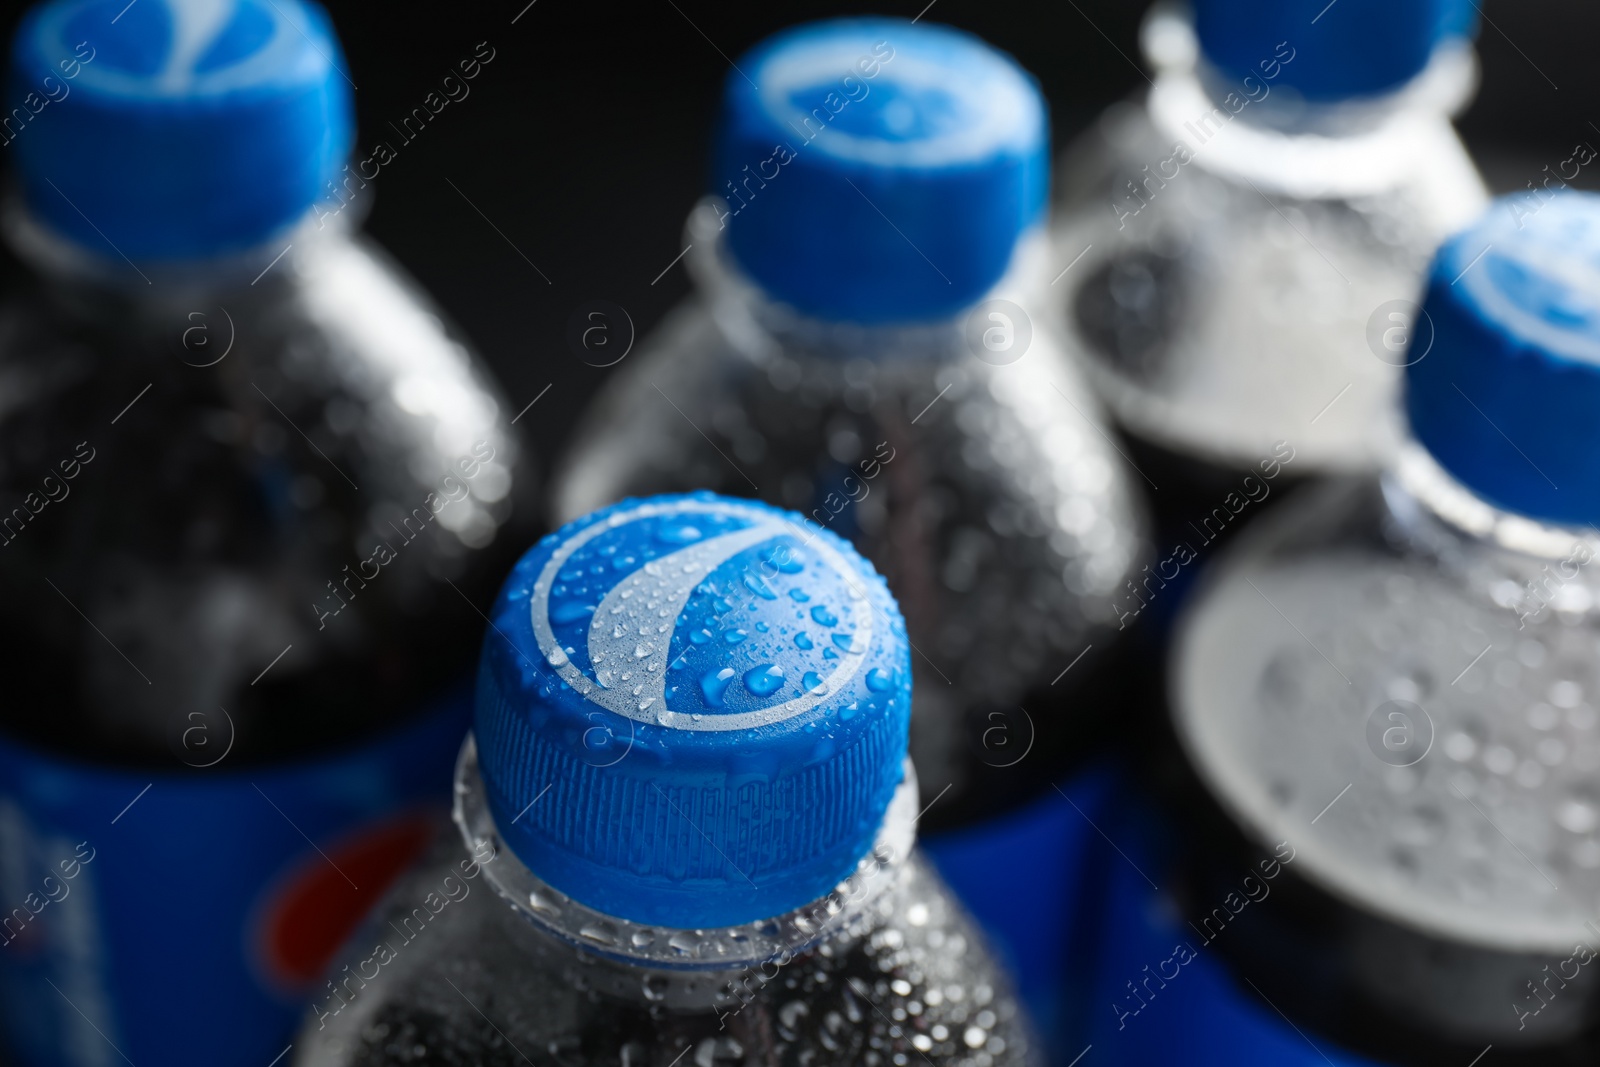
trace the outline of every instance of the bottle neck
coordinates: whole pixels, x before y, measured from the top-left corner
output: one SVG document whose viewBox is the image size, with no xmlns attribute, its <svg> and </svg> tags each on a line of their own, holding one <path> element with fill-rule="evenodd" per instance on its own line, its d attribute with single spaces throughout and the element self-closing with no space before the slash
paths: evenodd
<svg viewBox="0 0 1600 1067">
<path fill-rule="evenodd" d="M 1419 443 L 1407 442 L 1380 481 L 1391 531 L 1406 547 L 1429 558 L 1500 607 L 1514 612 L 1524 625 L 1541 622 L 1555 614 L 1569 619 L 1600 615 L 1600 569 L 1588 565 L 1600 555 L 1600 529 L 1546 523 L 1495 507 L 1454 478 Z"/>
<path fill-rule="evenodd" d="M 616 997 L 675 1010 L 735 1010 L 794 959 L 826 941 L 854 935 L 877 923 L 875 905 L 898 878 L 914 846 L 918 789 L 909 759 L 871 850 L 860 860 L 855 871 L 826 896 L 778 917 L 723 928 L 686 930 L 649 926 L 594 910 L 555 889 L 532 872 L 506 844 L 490 812 L 478 764 L 475 738 L 469 735 L 458 758 L 453 816 L 468 849 L 475 857 L 492 856 L 492 861 L 480 861 L 490 884 L 514 911 L 545 935 L 552 957 L 576 965 L 589 987 Z"/>
<path fill-rule="evenodd" d="M 783 354 L 843 362 L 860 359 L 876 362 L 914 361 L 926 364 L 973 354 L 972 314 L 995 298 L 1006 299 L 1022 308 L 1045 308 L 1042 279 L 1049 279 L 1053 260 L 1049 241 L 1042 224 L 1020 236 L 1007 271 L 980 303 L 945 318 L 911 323 L 864 324 L 822 319 L 803 314 L 773 298 L 741 269 L 726 247 L 722 218 L 728 214 L 718 198 L 708 196 L 693 209 L 685 225 L 685 241 L 691 246 L 686 261 L 697 290 L 724 333 L 736 349 L 759 361 Z"/>
<path fill-rule="evenodd" d="M 1162 141 L 1175 145 L 1172 156 L 1152 166 L 1152 174 L 1169 181 L 1187 165 L 1249 182 L 1261 190 L 1308 199 L 1332 198 L 1353 199 L 1381 194 L 1414 181 L 1418 167 L 1459 154 L 1459 143 L 1449 122 L 1450 113 L 1470 96 L 1477 70 L 1470 47 L 1460 42 L 1439 47 L 1430 66 L 1409 83 L 1386 95 L 1335 103 L 1308 103 L 1286 84 L 1294 59 L 1262 57 L 1277 74 L 1274 78 L 1229 79 L 1212 68 L 1199 53 L 1191 25 L 1170 13 L 1153 15 L 1145 26 L 1145 49 L 1157 74 L 1147 101 L 1148 114 Z"/>
<path fill-rule="evenodd" d="M 90 248 L 60 235 L 30 211 L 14 189 L 0 204 L 0 235 L 17 257 L 63 299 L 68 308 L 95 318 L 104 317 L 107 308 L 146 310 L 167 318 L 172 308 L 194 308 L 231 295 L 249 294 L 253 298 L 275 291 L 296 259 L 348 238 L 358 229 L 370 205 L 370 196 L 361 196 L 336 213 L 316 204 L 288 228 L 257 245 L 202 258 L 152 261 L 129 258 L 108 241 L 101 248 Z"/>
<path fill-rule="evenodd" d="M 1236 113 L 1243 123 L 1288 134 L 1354 135 L 1380 128 L 1400 113 L 1422 111 L 1453 117 L 1465 109 L 1477 90 L 1479 74 L 1475 51 L 1467 39 L 1453 36 L 1437 44 L 1427 66 L 1410 80 L 1385 93 L 1330 101 L 1308 101 L 1292 88 L 1294 41 L 1285 41 L 1274 54 L 1260 56 L 1261 70 L 1246 77 L 1229 75 L 1210 63 L 1201 50 L 1188 13 L 1163 2 L 1153 7 L 1141 27 L 1141 47 L 1147 61 L 1161 79 L 1193 82 L 1211 106 L 1228 108 L 1230 95 L 1246 104 Z"/>
</svg>

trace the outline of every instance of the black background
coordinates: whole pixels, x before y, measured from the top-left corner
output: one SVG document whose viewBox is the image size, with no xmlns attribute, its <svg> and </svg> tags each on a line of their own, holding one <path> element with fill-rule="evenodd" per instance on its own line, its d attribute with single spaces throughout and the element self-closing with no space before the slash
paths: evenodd
<svg viewBox="0 0 1600 1067">
<path fill-rule="evenodd" d="M 358 110 L 360 156 L 381 138 L 399 149 L 371 186 L 376 201 L 367 226 L 430 291 L 493 364 L 517 412 L 548 384 L 552 387 L 519 424 L 549 463 L 588 397 L 611 372 L 582 364 L 566 343 L 567 323 L 581 304 L 602 298 L 626 308 L 641 338 L 689 288 L 682 263 L 662 272 L 682 249 L 682 220 L 706 184 L 710 129 L 729 59 L 786 24 L 841 14 L 917 15 L 927 0 L 898 5 L 650 0 L 518 0 L 445 4 L 336 0 L 328 4 L 345 44 Z M 1483 85 L 1460 127 L 1496 190 L 1517 189 L 1569 156 L 1578 140 L 1600 146 L 1600 72 L 1592 50 L 1600 35 L 1600 5 L 1576 0 L 1489 0 L 1478 42 Z M 1068 0 L 1050 5 L 988 0 L 937 0 L 924 17 L 972 30 L 1011 53 L 1038 77 L 1051 104 L 1055 143 L 1062 145 L 1108 103 L 1143 86 L 1136 32 L 1147 4 L 1138 0 Z M 470 84 L 470 96 L 445 108 L 412 143 L 401 145 L 386 125 L 407 113 L 485 41 L 496 56 Z"/>
</svg>

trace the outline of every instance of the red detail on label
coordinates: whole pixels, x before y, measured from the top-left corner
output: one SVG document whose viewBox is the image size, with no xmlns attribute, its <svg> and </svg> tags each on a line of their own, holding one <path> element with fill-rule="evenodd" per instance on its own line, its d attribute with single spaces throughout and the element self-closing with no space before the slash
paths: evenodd
<svg viewBox="0 0 1600 1067">
<path fill-rule="evenodd" d="M 328 858 L 313 854 L 274 896 L 262 920 L 260 941 L 266 969 L 281 986 L 301 990 L 322 977 L 338 949 L 400 873 L 419 857 L 431 841 L 438 823 L 423 814 L 408 814 L 366 826 L 325 851 Z"/>
</svg>

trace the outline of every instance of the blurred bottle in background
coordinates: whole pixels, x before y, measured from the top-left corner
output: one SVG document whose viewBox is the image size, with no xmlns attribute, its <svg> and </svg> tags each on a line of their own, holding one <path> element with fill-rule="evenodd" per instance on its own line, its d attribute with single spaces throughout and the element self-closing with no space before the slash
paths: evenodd
<svg viewBox="0 0 1600 1067">
<path fill-rule="evenodd" d="M 332 952 L 393 876 L 428 844 L 470 710 L 464 670 L 492 583 L 528 527 L 529 480 L 496 392 L 456 333 L 377 248 L 355 233 L 365 182 L 345 164 L 354 136 L 349 83 L 338 42 L 322 9 L 296 0 L 89 2 L 47 3 L 28 14 L 13 41 L 6 130 L 14 187 L 4 231 L 29 276 L 0 308 L 0 599 L 0 664 L 11 690 L 0 717 L 0 1022 L 18 1067 L 103 1064 L 261 1065 L 277 1055 Z"/>
<path fill-rule="evenodd" d="M 1432 267 L 1422 311 L 1436 336 L 1431 352 L 1409 352 L 1405 406 L 1413 436 L 1382 475 L 1337 480 L 1286 506 L 1239 541 L 1179 624 L 1172 671 L 1175 729 L 1196 781 L 1178 795 L 1176 825 L 1151 824 L 1144 812 L 1112 831 L 1131 858 L 1115 868 L 1104 897 L 1108 931 L 1089 1036 L 1102 1063 L 1467 1064 L 1491 1047 L 1496 1064 L 1593 1064 L 1598 1049 L 1600 927 L 1600 617 L 1600 589 L 1591 566 L 1600 549 L 1600 430 L 1600 196 L 1562 192 L 1531 217 L 1509 196 L 1442 248 Z"/>
<path fill-rule="evenodd" d="M 786 505 L 852 541 L 882 572 L 907 612 L 917 685 L 911 749 L 920 771 L 931 855 L 1017 968 L 1030 1004 L 1053 1012 L 1071 944 L 1077 867 L 1092 831 L 1084 818 L 1103 783 L 1094 775 L 1067 780 L 1119 706 L 1118 619 L 1111 606 L 1144 548 L 1138 501 L 1092 397 L 1058 348 L 1045 295 L 1053 271 L 1042 223 L 1049 177 L 1046 110 L 1032 79 L 1009 58 L 958 30 L 866 18 L 814 24 L 777 34 L 741 58 L 727 79 L 709 198 L 691 213 L 685 236 L 697 293 L 606 383 L 554 480 L 554 511 L 565 520 L 630 495 L 704 487 Z"/>
<path fill-rule="evenodd" d="M 1477 9 L 1465 0 L 1195 0 L 1192 13 L 1162 5 L 1151 10 L 1141 31 L 1144 53 L 1156 76 L 1144 98 L 1110 108 L 1063 159 L 1055 240 L 1068 271 L 1051 290 L 1066 318 L 1072 345 L 1129 441 L 1129 454 L 1152 483 L 1159 551 L 1154 576 L 1124 597 L 1129 612 L 1167 620 L 1197 569 L 1194 560 L 1306 476 L 1375 469 L 1396 446 L 1395 396 L 1408 342 L 1419 328 L 1416 303 L 1429 258 L 1441 240 L 1483 210 L 1487 192 L 1450 122 L 1477 85 L 1470 39 Z"/>
<path fill-rule="evenodd" d="M 705 493 L 629 501 L 574 522 L 529 550 L 505 582 L 486 635 L 477 690 L 475 729 L 458 765 L 456 817 L 464 838 L 405 879 L 355 941 L 295 1045 L 302 1066 L 509 1062 L 540 1055 L 565 1064 L 911 1063 L 1012 1065 L 1039 1062 L 1022 1014 L 968 919 L 913 846 L 919 801 L 906 747 L 913 666 L 903 618 L 881 577 L 843 540 L 794 513 Z"/>
</svg>

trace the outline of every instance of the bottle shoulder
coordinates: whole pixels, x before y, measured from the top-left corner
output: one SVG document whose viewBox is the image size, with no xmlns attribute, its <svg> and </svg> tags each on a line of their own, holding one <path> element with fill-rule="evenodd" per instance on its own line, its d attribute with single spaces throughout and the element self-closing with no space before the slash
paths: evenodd
<svg viewBox="0 0 1600 1067">
<path fill-rule="evenodd" d="M 1280 440 L 1289 440 L 1319 469 L 1335 472 L 1375 468 L 1398 444 L 1399 426 L 1392 412 L 1403 355 L 1392 341 L 1415 328 L 1423 274 L 1440 239 L 1477 217 L 1488 203 L 1485 187 L 1444 115 L 1425 111 L 1402 115 L 1360 138 L 1279 133 L 1192 100 L 1194 116 L 1171 102 L 1163 81 L 1145 102 L 1119 104 L 1087 131 L 1065 157 L 1055 235 L 1062 258 L 1082 257 L 1054 293 L 1067 325 L 1066 337 L 1119 420 L 1142 438 L 1232 466 L 1250 465 Z"/>
<path fill-rule="evenodd" d="M 1595 688 L 1596 617 L 1583 607 L 1588 547 L 1574 543 L 1571 555 L 1538 556 L 1478 542 L 1409 511 L 1397 485 L 1364 477 L 1310 490 L 1241 538 L 1181 622 L 1174 652 L 1171 696 L 1180 736 L 1205 782 L 1255 838 L 1291 841 L 1317 880 L 1361 909 L 1439 938 L 1503 953 L 1555 952 L 1582 938 L 1586 904 L 1600 889 L 1600 805 L 1591 788 L 1600 760 Z"/>
<path fill-rule="evenodd" d="M 443 1062 L 497 1062 L 511 1050 L 547 1050 L 569 1064 L 670 1061 L 688 1048 L 709 1062 L 733 1064 L 783 1062 L 806 1054 L 828 1063 L 887 1063 L 897 1052 L 938 1064 L 1024 1064 L 1038 1059 L 1020 1011 L 973 927 L 927 865 L 913 855 L 861 925 L 826 938 L 800 956 L 770 958 L 735 972 L 678 972 L 627 967 L 565 944 L 540 931 L 494 894 L 484 877 L 469 877 L 473 862 L 458 845 L 436 851 L 431 861 L 395 888 L 365 934 L 354 939 L 331 985 L 313 1005 L 297 1045 L 300 1067 L 403 1063 L 418 1045 Z M 670 1007 L 683 987 L 699 983 L 700 1008 Z"/>
<path fill-rule="evenodd" d="M 89 718 L 128 733 L 127 748 L 161 750 L 162 706 L 249 708 L 248 683 L 288 645 L 299 651 L 267 680 L 276 700 L 305 701 L 309 687 L 337 706 L 348 704 L 352 663 L 391 679 L 395 695 L 410 681 L 429 691 L 443 682 L 396 649 L 419 643 L 434 611 L 452 617 L 446 578 L 488 595 L 495 551 L 514 552 L 531 523 L 531 475 L 496 388 L 463 342 L 408 280 L 369 244 L 340 239 L 289 251 L 259 280 L 197 298 L 171 291 L 118 299 L 35 282 L 0 305 L 0 379 L 10 400 L 0 415 L 0 580 L 14 596 L 39 602 L 50 623 L 16 634 L 23 657 L 41 656 L 77 682 L 71 723 Z M 129 709 L 116 649 L 71 642 L 73 609 L 82 610 L 152 682 Z"/>
</svg>

